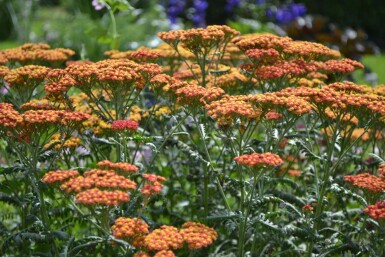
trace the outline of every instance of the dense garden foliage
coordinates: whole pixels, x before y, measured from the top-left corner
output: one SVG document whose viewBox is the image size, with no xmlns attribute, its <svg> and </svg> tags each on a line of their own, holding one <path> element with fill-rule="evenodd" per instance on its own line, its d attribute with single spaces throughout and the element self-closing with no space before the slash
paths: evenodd
<svg viewBox="0 0 385 257">
<path fill-rule="evenodd" d="M 53 48 L 45 44 L 26 44 L 16 48 L 0 51 L 0 71 L 1 93 L 0 114 L 1 160 L 0 176 L 1 254 L 5 256 L 263 256 L 378 256 L 384 255 L 385 181 L 384 140 L 385 86 L 371 87 L 344 81 L 345 75 L 364 67 L 359 62 L 341 57 L 340 53 L 323 45 L 269 34 L 239 35 L 238 31 L 226 26 L 209 26 L 204 29 L 172 30 L 158 35 L 165 43 L 153 49 L 143 47 L 132 51 L 107 51 L 105 61 L 69 61 L 75 53 L 71 49 Z"/>
</svg>

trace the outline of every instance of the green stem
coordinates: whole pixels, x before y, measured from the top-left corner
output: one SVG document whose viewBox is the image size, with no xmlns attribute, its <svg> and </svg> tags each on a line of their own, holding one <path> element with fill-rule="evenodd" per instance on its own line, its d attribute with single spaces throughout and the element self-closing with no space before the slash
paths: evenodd
<svg viewBox="0 0 385 257">
<path fill-rule="evenodd" d="M 118 42 L 119 36 L 119 34 L 117 32 L 116 20 L 114 14 L 114 13 L 111 8 L 107 3 L 106 5 L 111 20 L 112 28 L 112 41 L 110 45 L 111 49 L 118 49 L 119 45 L 119 40 Z"/>
</svg>

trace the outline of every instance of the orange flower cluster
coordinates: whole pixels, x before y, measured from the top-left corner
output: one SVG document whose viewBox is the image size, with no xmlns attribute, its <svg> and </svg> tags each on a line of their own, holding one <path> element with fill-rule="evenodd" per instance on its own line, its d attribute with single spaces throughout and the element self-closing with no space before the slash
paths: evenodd
<svg viewBox="0 0 385 257">
<path fill-rule="evenodd" d="M 383 201 L 379 201 L 373 205 L 369 205 L 368 207 L 364 209 L 364 212 L 368 214 L 371 218 L 376 219 L 384 219 L 385 217 L 385 201 L 381 200 Z"/>
<path fill-rule="evenodd" d="M 385 97 L 368 92 L 366 88 L 357 86 L 350 82 L 336 83 L 319 88 L 297 87 L 299 88 L 287 88 L 278 92 L 273 93 L 275 96 L 286 97 L 294 96 L 303 98 L 315 106 L 314 110 L 316 110 L 320 116 L 324 116 L 324 110 L 328 107 L 339 111 L 339 114 L 344 114 L 349 113 L 352 119 L 355 115 L 358 119 L 363 118 L 372 117 L 376 114 L 385 115 Z M 253 97 L 257 100 L 262 97 L 257 95 Z"/>
<path fill-rule="evenodd" d="M 154 76 L 162 72 L 162 68 L 155 64 L 139 64 L 127 59 L 109 59 L 107 60 L 103 60 L 95 63 L 85 64 L 72 64 L 67 67 L 66 70 L 77 82 L 76 86 L 83 90 L 87 93 L 93 82 L 100 84 L 101 88 L 109 92 L 113 97 L 117 97 L 117 93 L 122 97 L 128 96 L 133 85 L 138 90 L 142 89 L 146 81 L 150 79 Z"/>
<path fill-rule="evenodd" d="M 4 66 L 1 66 L 0 64 L 0 82 L 4 76 L 10 71 L 8 67 Z M 1 65 L 1 61 L 0 59 L 0 63 Z M 0 57 L 1 59 L 1 55 Z"/>
<path fill-rule="evenodd" d="M 52 145 L 54 150 L 67 149 L 74 149 L 79 146 L 81 145 L 81 138 L 77 137 L 71 137 L 67 139 L 64 140 L 64 137 L 62 140 L 60 134 L 56 134 L 52 136 L 50 142 L 45 145 L 44 148 L 50 148 Z"/>
<path fill-rule="evenodd" d="M 182 225 L 182 230 L 181 228 L 180 233 L 187 244 L 189 249 L 198 249 L 212 244 L 217 238 L 217 233 L 215 230 L 200 223 L 192 222 L 187 222 Z"/>
<path fill-rule="evenodd" d="M 22 123 L 23 119 L 21 115 L 14 109 L 12 104 L 6 103 L 0 103 L 0 129 L 10 129 L 15 128 L 18 124 Z"/>
<path fill-rule="evenodd" d="M 60 187 L 67 193 L 76 193 L 76 202 L 81 204 L 90 205 L 98 204 L 110 206 L 116 206 L 123 202 L 129 202 L 129 193 L 120 190 L 131 190 L 136 189 L 137 186 L 135 182 L 123 176 L 118 175 L 112 170 L 105 170 L 93 169 L 88 171 L 84 172 L 83 176 L 79 175 L 76 171 L 71 171 L 73 175 L 67 175 L 66 171 L 51 171 L 43 178 L 43 182 L 50 183 L 59 182 L 63 182 Z"/>
<path fill-rule="evenodd" d="M 45 125 L 51 123 L 55 123 L 65 125 L 67 126 L 83 122 L 90 116 L 84 113 L 61 110 L 29 110 L 22 114 L 21 115 L 23 120 L 26 125 Z"/>
<path fill-rule="evenodd" d="M 35 88 L 37 86 L 44 81 L 45 78 L 49 70 L 49 68 L 43 66 L 31 65 L 26 65 L 28 66 L 23 66 L 15 69 L 9 70 L 3 79 L 10 85 L 8 86 L 13 87 L 20 88 L 20 90 L 24 90 L 29 87 Z"/>
<path fill-rule="evenodd" d="M 372 175 L 368 173 L 363 173 L 356 175 L 344 176 L 344 180 L 351 184 L 358 187 L 369 191 L 373 193 L 380 193 L 384 191 L 385 191 L 385 180 L 382 179 L 376 176 Z"/>
<path fill-rule="evenodd" d="M 123 162 L 114 163 L 108 160 L 104 160 L 99 162 L 98 161 L 97 165 L 100 169 L 113 170 L 117 172 L 120 172 L 124 174 L 136 173 L 139 169 L 138 167 L 132 164 Z"/>
<path fill-rule="evenodd" d="M 118 239 L 128 239 L 133 238 L 139 236 L 145 235 L 149 233 L 148 227 L 149 227 L 143 220 L 136 218 L 127 218 L 121 217 L 115 220 L 115 224 L 112 226 L 113 236 Z"/>
<path fill-rule="evenodd" d="M 266 110 L 277 109 L 275 110 L 282 109 L 287 110 L 297 115 L 301 115 L 312 112 L 313 106 L 307 101 L 303 97 L 299 97 L 294 95 L 290 95 L 286 96 L 280 95 L 280 92 L 276 92 L 274 93 L 258 94 L 247 97 L 248 100 L 261 108 L 261 109 Z"/>
<path fill-rule="evenodd" d="M 117 131 L 123 131 L 136 132 L 139 126 L 139 125 L 136 121 L 130 120 L 116 120 L 114 121 L 113 121 L 110 127 L 112 130 Z"/>
<path fill-rule="evenodd" d="M 292 39 L 288 37 L 281 37 L 271 34 L 267 33 L 265 34 L 251 34 L 243 36 L 241 36 L 232 40 L 233 43 L 239 47 L 242 51 L 246 51 L 250 49 L 274 49 L 281 53 L 284 48 L 287 48 L 292 41 Z"/>
<path fill-rule="evenodd" d="M 283 164 L 284 161 L 277 155 L 269 152 L 265 153 L 259 153 L 245 154 L 234 158 L 235 161 L 240 164 L 252 167 L 274 166 L 278 166 L 282 164 Z"/>
<path fill-rule="evenodd" d="M 104 53 L 108 58 L 113 59 L 129 59 L 139 63 L 154 62 L 160 58 L 164 56 L 161 52 L 154 49 L 144 47 L 142 48 L 137 49 L 139 50 L 122 52 L 115 50 L 108 51 Z"/>
<path fill-rule="evenodd" d="M 67 170 L 63 171 L 61 170 L 57 170 L 55 171 L 51 171 L 45 174 L 42 179 L 42 182 L 50 184 L 53 184 L 59 182 L 61 183 L 69 179 L 79 176 L 79 174 L 77 170 Z"/>
<path fill-rule="evenodd" d="M 217 234 L 215 230 L 197 222 L 185 222 L 180 230 L 172 226 L 168 226 L 164 225 L 159 228 L 149 232 L 147 223 L 137 218 L 126 218 L 122 217 L 117 219 L 112 227 L 113 234 L 115 238 L 122 239 L 127 241 L 134 246 L 150 252 L 157 251 L 158 256 L 173 256 L 172 250 L 181 249 L 186 241 L 189 249 L 197 249 L 206 247 L 214 242 L 217 238 Z M 150 256 L 147 252 L 141 251 L 134 256 Z M 163 254 L 171 254 L 169 255 L 161 255 Z"/>
<path fill-rule="evenodd" d="M 245 54 L 250 58 L 253 63 L 258 64 L 270 64 L 278 60 L 279 54 L 279 52 L 274 49 L 248 49 L 250 50 L 246 50 Z"/>
<path fill-rule="evenodd" d="M 329 60 L 321 64 L 320 68 L 328 73 L 350 73 L 358 69 L 363 69 L 364 67 L 361 63 L 350 59 L 344 58 L 345 59 L 337 60 Z"/>
<path fill-rule="evenodd" d="M 142 174 L 142 176 L 145 180 L 145 184 L 143 186 L 141 190 L 142 194 L 147 195 L 151 195 L 160 193 L 163 187 L 162 181 L 163 182 L 167 180 L 167 179 L 161 176 L 156 175 L 152 174 Z"/>
<path fill-rule="evenodd" d="M 176 90 L 175 94 L 177 97 L 177 102 L 182 105 L 186 104 L 194 107 L 196 106 L 203 105 L 203 102 L 209 101 L 209 102 L 219 98 L 219 97 L 225 93 L 224 89 L 214 87 L 212 88 L 205 88 L 201 86 L 195 85 L 187 85 L 185 86 L 180 88 Z"/>
<path fill-rule="evenodd" d="M 233 68 L 229 68 L 223 73 L 218 75 L 213 73 L 206 78 L 207 80 L 207 87 L 218 87 L 222 88 L 227 91 L 237 87 L 238 86 L 243 85 L 248 82 L 248 78 L 244 75 L 237 69 Z"/>
<path fill-rule="evenodd" d="M 150 250 L 157 251 L 182 248 L 184 243 L 184 239 L 177 228 L 170 226 L 163 225 L 158 229 L 156 229 L 146 236 L 144 240 L 146 247 Z"/>
<path fill-rule="evenodd" d="M 53 110 L 57 109 L 48 99 L 44 98 L 42 99 L 33 99 L 30 101 L 21 105 L 20 108 L 20 109 L 25 110 Z"/>
<path fill-rule="evenodd" d="M 38 44 L 28 43 L 19 47 L 3 50 L 0 51 L 0 63 L 4 64 L 8 62 L 18 62 L 23 65 L 30 64 L 39 63 L 43 64 L 47 62 L 54 65 L 59 64 L 67 60 L 76 53 L 70 49 L 58 48 L 54 49 L 50 49 L 50 46 L 46 44 Z"/>
<path fill-rule="evenodd" d="M 169 44 L 176 50 L 180 42 L 181 46 L 191 52 L 197 57 L 207 54 L 213 49 L 218 48 L 222 45 L 227 43 L 239 34 L 239 32 L 227 26 L 223 25 L 222 26 L 216 25 L 206 27 L 208 28 L 203 29 L 203 28 L 184 30 L 178 30 L 174 31 L 162 32 L 158 33 L 158 36 L 164 41 Z"/>
<path fill-rule="evenodd" d="M 249 103 L 229 96 L 225 96 L 218 100 L 205 105 L 205 109 L 207 110 L 208 115 L 209 115 L 216 120 L 218 124 L 223 126 L 232 125 L 235 119 L 238 118 L 249 120 L 257 119 L 260 117 L 261 113 L 260 109 L 253 108 L 253 106 Z"/>
<path fill-rule="evenodd" d="M 83 176 L 79 176 L 61 185 L 61 189 L 69 193 L 77 193 L 85 189 L 94 188 L 92 187 L 105 188 L 116 189 L 116 188 L 129 190 L 130 189 L 136 189 L 136 183 L 127 178 L 123 176 L 117 175 L 114 171 L 110 170 L 106 170 L 92 169 L 93 170 L 86 171 Z"/>
<path fill-rule="evenodd" d="M 97 204 L 111 206 L 116 206 L 124 202 L 128 202 L 130 199 L 129 200 L 129 195 L 125 192 L 117 190 L 111 191 L 105 191 L 100 190 L 97 188 L 92 188 L 94 189 L 89 189 L 82 192 L 76 195 L 76 202 L 80 204 L 89 205 L 95 205 Z"/>
<path fill-rule="evenodd" d="M 357 69 L 362 69 L 363 65 L 356 61 L 349 59 L 340 59 L 340 53 L 321 44 L 304 41 L 295 41 L 287 37 L 281 37 L 269 34 L 245 35 L 232 40 L 250 59 L 255 65 L 247 64 L 241 65 L 241 70 L 251 75 L 254 74 L 256 79 L 260 80 L 259 84 L 263 85 L 267 81 L 280 79 L 278 84 L 274 86 L 280 88 L 290 86 L 296 86 L 299 79 L 308 78 L 307 82 L 314 85 L 312 74 L 316 73 L 324 75 L 317 77 L 317 84 L 322 84 L 326 74 L 334 73 L 339 74 L 352 72 Z M 281 83 L 284 78 L 285 84 Z M 302 84 L 306 81 L 302 79 Z M 277 91 L 277 88 L 272 89 Z"/>
<path fill-rule="evenodd" d="M 45 92 L 46 91 L 48 95 L 59 96 L 67 92 L 71 87 L 76 86 L 76 81 L 68 75 L 64 75 L 66 76 L 61 76 L 61 78 L 55 81 L 51 82 L 44 87 Z M 48 79 L 51 80 L 52 80 L 52 78 Z"/>
<path fill-rule="evenodd" d="M 282 118 L 283 116 L 283 115 L 274 111 L 270 111 L 265 114 L 265 118 L 268 120 L 278 120 Z"/>
</svg>

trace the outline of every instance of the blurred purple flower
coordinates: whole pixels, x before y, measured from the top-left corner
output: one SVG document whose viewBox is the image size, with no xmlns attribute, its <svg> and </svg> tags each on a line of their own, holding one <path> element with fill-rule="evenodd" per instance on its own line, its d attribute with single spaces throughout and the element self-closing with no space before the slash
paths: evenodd
<svg viewBox="0 0 385 257">
<path fill-rule="evenodd" d="M 276 19 L 279 23 L 283 24 L 290 23 L 294 18 L 292 13 L 290 9 L 286 7 L 285 8 L 279 9 L 277 10 L 276 15 Z"/>
<path fill-rule="evenodd" d="M 98 11 L 104 8 L 105 6 L 105 4 L 99 0 L 92 0 L 92 5 L 94 8 L 94 9 Z"/>
<path fill-rule="evenodd" d="M 186 2 L 182 0 L 169 0 L 166 7 L 166 12 L 169 19 L 172 24 L 176 24 L 177 22 L 177 17 L 183 12 L 186 5 Z"/>
<path fill-rule="evenodd" d="M 193 7 L 195 10 L 192 20 L 192 21 L 196 27 L 205 27 L 206 25 L 206 10 L 208 7 L 208 2 L 204 0 L 194 0 L 193 5 Z"/>
<path fill-rule="evenodd" d="M 239 5 L 241 1 L 242 0 L 227 0 L 226 2 L 225 11 L 228 13 L 230 13 L 234 8 L 235 7 Z"/>
<path fill-rule="evenodd" d="M 262 5 L 266 3 L 266 1 L 264 0 L 256 0 L 256 5 Z"/>
<path fill-rule="evenodd" d="M 270 8 L 266 10 L 266 17 L 270 19 L 275 19 L 278 23 L 282 24 L 286 24 L 291 22 L 297 18 L 302 16 L 307 13 L 306 12 L 306 8 L 303 4 L 299 3 L 300 4 L 293 3 L 287 6 L 281 7 Z"/>
<path fill-rule="evenodd" d="M 290 7 L 292 13 L 295 18 L 302 16 L 307 13 L 305 12 L 307 11 L 305 5 L 300 3 L 297 4 L 293 3 Z"/>
</svg>

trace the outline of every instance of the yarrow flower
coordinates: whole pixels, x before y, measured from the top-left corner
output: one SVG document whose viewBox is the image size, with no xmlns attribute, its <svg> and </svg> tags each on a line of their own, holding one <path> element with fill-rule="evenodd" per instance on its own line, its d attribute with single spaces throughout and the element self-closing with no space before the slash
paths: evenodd
<svg viewBox="0 0 385 257">
<path fill-rule="evenodd" d="M 115 224 L 112 226 L 113 236 L 118 239 L 131 238 L 133 238 L 139 235 L 145 235 L 149 233 L 149 229 L 148 231 L 149 226 L 142 220 L 137 218 L 129 218 L 121 217 L 115 220 Z"/>
<path fill-rule="evenodd" d="M 282 165 L 284 161 L 277 155 L 269 152 L 265 153 L 259 153 L 245 154 L 234 158 L 234 160 L 238 163 L 242 165 L 246 165 L 251 167 L 276 166 Z"/>
<path fill-rule="evenodd" d="M 181 234 L 185 242 L 187 242 L 189 250 L 190 249 L 199 249 L 205 247 L 212 244 L 217 238 L 217 232 L 212 228 L 206 226 L 200 223 L 194 222 L 187 222 L 182 225 L 182 229 L 180 230 L 180 234 Z"/>
<path fill-rule="evenodd" d="M 160 229 L 156 229 L 149 234 L 148 234 L 144 240 L 146 246 L 149 250 L 153 250 L 157 251 L 173 249 L 178 249 L 183 247 L 184 240 L 178 229 L 174 227 L 170 226 L 163 225 Z"/>
<path fill-rule="evenodd" d="M 151 195 L 160 193 L 163 188 L 163 186 L 162 182 L 166 181 L 167 179 L 161 176 L 156 175 L 152 174 L 142 174 L 142 176 L 145 180 L 145 184 L 143 186 L 141 190 L 142 194 L 147 195 Z"/>
<path fill-rule="evenodd" d="M 385 189 L 385 180 L 382 179 L 376 176 L 372 175 L 368 173 L 362 173 L 362 174 L 346 176 L 344 176 L 344 180 L 351 184 L 358 187 L 369 191 L 373 193 L 379 193 L 384 191 Z"/>
<path fill-rule="evenodd" d="M 108 160 L 104 160 L 97 163 L 97 166 L 102 169 L 113 170 L 119 172 L 126 173 L 124 174 L 136 173 L 139 169 L 138 167 L 134 165 L 129 163 L 121 162 L 114 163 Z"/>
<path fill-rule="evenodd" d="M 123 191 L 116 190 L 114 191 L 103 191 L 96 188 L 92 188 L 94 189 L 89 189 L 82 192 L 76 195 L 76 202 L 80 204 L 89 205 L 93 205 L 97 204 L 111 206 L 116 206 L 124 202 L 128 202 L 130 200 L 129 195 L 129 194 Z"/>
<path fill-rule="evenodd" d="M 61 183 L 72 178 L 79 176 L 79 174 L 77 170 L 67 170 L 63 171 L 61 170 L 57 170 L 55 171 L 51 171 L 45 174 L 42 179 L 42 182 L 50 184 L 53 184 L 59 182 Z"/>
<path fill-rule="evenodd" d="M 136 132 L 139 126 L 139 125 L 136 121 L 130 120 L 114 120 L 111 125 L 111 129 L 115 131 L 123 131 Z"/>
<path fill-rule="evenodd" d="M 383 200 L 381 201 L 379 201 L 373 205 L 369 205 L 368 207 L 364 209 L 364 212 L 368 214 L 371 218 L 376 219 L 384 219 L 385 217 L 385 201 Z"/>
</svg>

